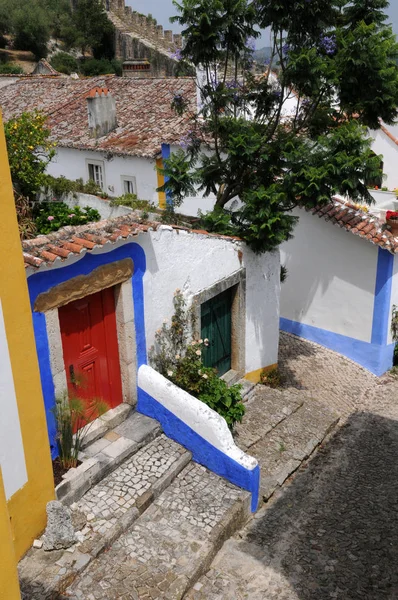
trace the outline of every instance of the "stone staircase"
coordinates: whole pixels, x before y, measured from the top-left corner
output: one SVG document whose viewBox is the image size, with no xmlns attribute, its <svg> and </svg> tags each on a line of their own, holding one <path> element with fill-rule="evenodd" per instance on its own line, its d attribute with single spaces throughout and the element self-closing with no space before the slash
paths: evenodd
<svg viewBox="0 0 398 600">
<path fill-rule="evenodd" d="M 23 600 L 92 600 L 163 599 L 178 600 L 185 597 L 207 598 L 198 592 L 206 581 L 205 574 L 224 543 L 250 519 L 250 494 L 193 462 L 188 451 L 164 435 L 156 421 L 133 412 L 125 421 L 85 450 L 86 455 L 93 454 L 101 464 L 101 454 L 113 455 L 121 450 L 126 454 L 122 462 L 106 463 L 107 474 L 101 481 L 96 482 L 70 505 L 78 543 L 67 550 L 48 552 L 32 548 L 20 564 L 20 577 Z M 338 418 L 315 400 L 296 390 L 278 390 L 246 384 L 244 391 L 247 410 L 243 423 L 236 428 L 236 443 L 259 460 L 262 474 L 261 493 L 266 501 L 315 449 L 335 426 Z"/>
<path fill-rule="evenodd" d="M 107 463 L 108 474 L 78 499 L 72 490 L 64 499 L 68 505 L 72 497 L 77 498 L 70 506 L 78 543 L 66 550 L 46 552 L 42 549 L 32 548 L 18 566 L 23 600 L 45 600 L 65 598 L 141 598 L 180 598 L 205 571 L 224 541 L 248 520 L 250 513 L 250 494 L 231 485 L 226 481 L 191 461 L 191 453 L 161 433 L 158 422 L 134 412 L 123 423 L 85 449 L 85 455 L 97 457 L 113 444 L 129 448 L 129 456 L 120 464 L 114 462 L 114 469 Z M 115 434 L 120 437 L 111 442 Z"/>
</svg>

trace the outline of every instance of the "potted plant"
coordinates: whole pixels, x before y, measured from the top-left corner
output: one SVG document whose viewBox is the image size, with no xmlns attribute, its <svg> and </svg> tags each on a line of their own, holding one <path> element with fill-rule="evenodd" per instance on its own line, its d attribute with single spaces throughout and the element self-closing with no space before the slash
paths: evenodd
<svg viewBox="0 0 398 600">
<path fill-rule="evenodd" d="M 394 236 L 398 236 L 398 212 L 390 210 L 386 212 L 386 222 L 387 226 L 390 231 Z"/>
</svg>

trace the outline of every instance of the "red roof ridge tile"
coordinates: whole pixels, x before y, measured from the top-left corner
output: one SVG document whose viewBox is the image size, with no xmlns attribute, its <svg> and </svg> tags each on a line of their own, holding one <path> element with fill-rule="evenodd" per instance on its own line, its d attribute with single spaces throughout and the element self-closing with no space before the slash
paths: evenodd
<svg viewBox="0 0 398 600">
<path fill-rule="evenodd" d="M 359 207 L 350 202 L 335 197 L 327 204 L 311 209 L 312 214 L 338 225 L 354 235 L 361 237 L 370 241 L 374 244 L 389 251 L 393 254 L 398 252 L 398 237 L 393 236 L 391 232 L 384 229 L 381 223 L 377 217 L 364 211 Z"/>
</svg>

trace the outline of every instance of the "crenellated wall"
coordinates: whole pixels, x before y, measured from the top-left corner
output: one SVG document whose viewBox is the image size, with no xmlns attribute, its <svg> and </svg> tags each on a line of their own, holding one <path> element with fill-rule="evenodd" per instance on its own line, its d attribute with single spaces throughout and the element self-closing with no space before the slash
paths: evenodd
<svg viewBox="0 0 398 600">
<path fill-rule="evenodd" d="M 140 58 L 147 58 L 151 63 L 151 76 L 160 77 L 175 76 L 178 62 L 173 56 L 178 48 L 182 48 L 182 36 L 170 30 L 164 30 L 162 25 L 156 25 L 153 19 L 134 11 L 131 7 L 125 5 L 125 0 L 102 0 L 110 18 L 116 29 L 116 57 L 122 60 L 130 60 Z"/>
</svg>

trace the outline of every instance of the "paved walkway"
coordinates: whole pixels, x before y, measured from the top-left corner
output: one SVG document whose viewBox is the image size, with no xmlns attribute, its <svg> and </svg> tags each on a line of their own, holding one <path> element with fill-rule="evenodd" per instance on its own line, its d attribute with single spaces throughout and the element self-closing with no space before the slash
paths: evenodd
<svg viewBox="0 0 398 600">
<path fill-rule="evenodd" d="M 200 579 L 186 596 L 187 600 L 377 600 L 398 599 L 398 380 L 388 375 L 378 379 L 344 358 L 317 346 L 283 334 L 281 348 L 281 368 L 287 387 L 299 387 L 345 416 L 345 424 L 321 449 L 316 456 L 276 493 L 242 532 L 225 543 L 205 576 Z"/>
<path fill-rule="evenodd" d="M 375 376 L 355 363 L 336 353 L 315 344 L 285 333 L 280 333 L 279 366 L 286 388 L 294 388 L 304 390 L 309 395 L 317 399 L 342 416 L 347 417 L 355 411 L 365 409 L 382 416 L 388 416 L 398 420 L 398 377 L 393 377 L 387 374 L 379 378 Z"/>
</svg>

